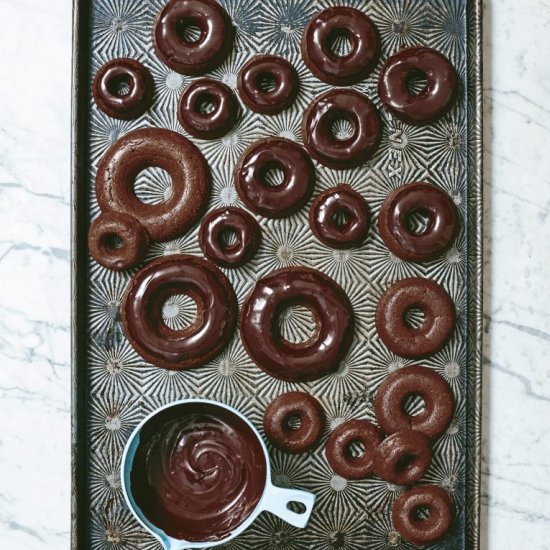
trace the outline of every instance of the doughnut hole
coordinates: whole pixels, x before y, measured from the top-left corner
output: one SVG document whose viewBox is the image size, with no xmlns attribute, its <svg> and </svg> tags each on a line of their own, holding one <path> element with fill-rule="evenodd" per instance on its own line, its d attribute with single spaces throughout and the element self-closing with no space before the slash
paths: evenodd
<svg viewBox="0 0 550 550">
<path fill-rule="evenodd" d="M 300 304 L 291 304 L 284 308 L 278 316 L 278 324 L 280 336 L 287 344 L 294 345 L 302 345 L 306 344 L 314 339 L 318 331 L 318 327 L 312 311 L 307 307 Z"/>
<path fill-rule="evenodd" d="M 426 521 L 430 518 L 431 514 L 431 510 L 429 506 L 425 505 L 419 505 L 414 508 L 411 512 L 411 520 L 416 523 L 421 523 Z"/>
<path fill-rule="evenodd" d="M 263 72 L 258 75 L 255 80 L 255 84 L 258 90 L 262 93 L 267 95 L 275 91 L 279 87 L 279 83 L 275 75 L 269 72 Z"/>
<path fill-rule="evenodd" d="M 419 307 L 413 305 L 405 311 L 404 320 L 405 325 L 409 328 L 413 330 L 417 330 L 421 329 L 424 324 L 425 320 L 425 314 L 423 310 Z"/>
<path fill-rule="evenodd" d="M 277 162 L 270 162 L 265 164 L 261 171 L 260 176 L 261 180 L 266 186 L 273 187 L 279 187 L 283 185 L 285 181 L 285 173 L 281 164 Z"/>
<path fill-rule="evenodd" d="M 404 400 L 402 404 L 402 409 L 404 413 L 411 417 L 420 416 L 425 410 L 425 402 L 421 396 L 416 394 L 409 394 Z"/>
<path fill-rule="evenodd" d="M 361 440 L 357 439 L 352 441 L 347 445 L 345 449 L 345 453 L 346 457 L 353 459 L 359 459 L 366 453 L 366 448 L 364 444 Z"/>
<path fill-rule="evenodd" d="M 241 243 L 239 236 L 237 232 L 234 228 L 230 227 L 226 227 L 219 233 L 218 238 L 218 242 L 222 250 L 228 252 L 238 247 Z"/>
<path fill-rule="evenodd" d="M 344 58 L 353 53 L 355 46 L 355 40 L 349 30 L 345 28 L 337 28 L 330 33 L 327 39 L 327 43 L 328 53 L 333 56 L 339 58 Z"/>
<path fill-rule="evenodd" d="M 352 218 L 348 209 L 340 208 L 334 212 L 331 218 L 331 223 L 333 227 L 340 231 L 344 231 L 348 226 Z"/>
<path fill-rule="evenodd" d="M 185 17 L 176 22 L 176 32 L 181 41 L 188 44 L 198 44 L 202 39 L 204 31 L 202 22 L 200 19 L 191 17 Z"/>
<path fill-rule="evenodd" d="M 175 331 L 183 331 L 193 326 L 197 319 L 197 305 L 194 299 L 190 296 L 186 294 L 174 293 L 165 300 L 162 306 L 162 320 L 167 327 Z"/>
<path fill-rule="evenodd" d="M 407 231 L 412 235 L 422 236 L 433 226 L 434 220 L 432 215 L 427 208 L 416 208 L 407 213 L 405 217 L 405 226 Z"/>
<path fill-rule="evenodd" d="M 332 138 L 335 141 L 344 143 L 350 140 L 355 136 L 357 127 L 355 119 L 351 113 L 343 111 L 336 111 L 327 121 L 329 134 Z"/>
<path fill-rule="evenodd" d="M 102 236 L 101 241 L 101 245 L 108 251 L 115 251 L 124 248 L 125 244 L 124 240 L 116 233 L 107 233 Z"/>
<path fill-rule="evenodd" d="M 108 93 L 114 96 L 121 98 L 128 96 L 132 91 L 134 87 L 134 82 L 130 75 L 126 74 L 121 74 L 109 79 L 107 83 L 107 87 Z"/>
<path fill-rule="evenodd" d="M 285 427 L 284 425 L 285 430 L 290 431 L 296 431 L 300 429 L 302 425 L 302 421 L 301 416 L 297 413 L 296 413 L 289 416 L 285 419 Z"/>
<path fill-rule="evenodd" d="M 409 93 L 413 96 L 418 96 L 424 92 L 427 88 L 428 82 L 426 73 L 418 69 L 412 69 L 406 79 L 406 86 Z"/>
<path fill-rule="evenodd" d="M 219 106 L 217 101 L 210 93 L 199 94 L 193 106 L 196 113 L 205 117 L 216 111 Z"/>
<path fill-rule="evenodd" d="M 136 177 L 134 185 L 134 192 L 137 198 L 144 204 L 153 205 L 161 204 L 167 201 L 171 198 L 173 190 L 172 185 L 172 179 L 167 171 L 159 167 L 152 166 L 144 169 Z"/>
</svg>

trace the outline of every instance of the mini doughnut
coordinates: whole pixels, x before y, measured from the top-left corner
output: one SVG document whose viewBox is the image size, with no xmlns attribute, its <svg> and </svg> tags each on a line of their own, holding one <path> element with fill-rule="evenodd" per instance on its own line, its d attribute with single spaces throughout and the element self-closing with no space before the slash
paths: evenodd
<svg viewBox="0 0 550 550">
<path fill-rule="evenodd" d="M 155 22 L 153 32 L 153 43 L 157 54 L 162 61 L 176 72 L 187 75 L 195 75 L 204 73 L 220 65 L 230 53 L 233 44 L 234 32 L 230 17 L 222 6 L 214 0 L 171 0 L 160 11 Z M 193 25 L 200 29 L 200 37 L 194 41 L 187 40 L 184 36 L 185 29 Z"/>
<path fill-rule="evenodd" d="M 293 391 L 283 394 L 274 399 L 266 408 L 263 419 L 263 425 L 266 436 L 272 443 L 281 449 L 293 453 L 309 451 L 318 443 L 322 436 L 324 425 L 324 414 L 321 406 L 317 399 L 304 392 Z M 290 422 L 293 417 L 300 419 L 300 427 L 292 429 Z"/>
<path fill-rule="evenodd" d="M 381 135 L 381 125 L 378 113 L 371 101 L 364 95 L 353 89 L 329 91 L 315 99 L 307 108 L 303 119 L 302 132 L 305 147 L 312 156 L 321 163 L 331 168 L 342 169 L 359 166 L 371 158 L 379 144 Z M 335 122 L 343 119 L 350 123 L 352 130 L 351 136 L 344 139 L 339 139 L 333 135 L 332 127 Z"/>
<path fill-rule="evenodd" d="M 380 337 L 389 350 L 401 356 L 408 358 L 418 358 L 428 356 L 442 349 L 446 344 L 454 331 L 456 318 L 454 305 L 449 295 L 439 284 L 432 280 L 421 278 L 409 278 L 395 283 L 386 290 L 380 299 L 376 308 L 375 321 L 377 330 Z M 424 323 L 418 328 L 411 328 L 404 319 L 408 311 L 413 309 L 420 309 L 424 315 Z"/>
<path fill-rule="evenodd" d="M 98 108 L 110 117 L 124 120 L 128 120 L 136 118 L 143 114 L 152 104 L 154 91 L 154 83 L 151 73 L 143 64 L 136 60 L 128 58 L 117 58 L 106 63 L 99 69 L 95 76 L 92 88 L 93 97 Z M 120 92 L 123 85 L 129 87 L 127 92 Z"/>
<path fill-rule="evenodd" d="M 226 276 L 210 262 L 199 257 L 183 254 L 176 254 L 155 259 L 143 268 L 130 280 L 122 302 L 121 315 L 124 329 L 130 343 L 145 360 L 159 367 L 178 370 L 191 368 L 201 365 L 214 357 L 223 350 L 233 335 L 237 317 L 237 301 L 234 290 Z M 197 310 L 196 319 L 191 325 L 180 330 L 172 329 L 165 324 L 162 317 L 162 309 L 166 299 L 177 294 L 187 294 L 195 301 Z"/>
<path fill-rule="evenodd" d="M 275 378 L 291 382 L 312 381 L 337 370 L 341 361 L 349 350 L 353 337 L 354 325 L 354 316 L 352 307 L 343 289 L 329 277 L 313 269 L 302 267 L 277 270 L 258 282 L 243 304 L 240 320 L 240 331 L 243 344 L 249 355 L 260 368 Z M 310 309 L 316 324 L 315 332 L 309 340 L 301 343 L 291 343 L 282 338 L 278 329 L 277 320 L 286 307 L 300 305 Z"/>
<path fill-rule="evenodd" d="M 441 53 L 433 49 L 425 47 L 413 47 L 402 50 L 390 58 L 382 69 L 379 79 L 378 89 L 380 98 L 393 115 L 406 123 L 420 125 L 432 122 L 444 115 L 450 108 L 457 95 L 459 78 L 454 68 L 448 59 Z M 424 89 L 416 95 L 407 88 L 411 79 L 419 76 L 426 78 L 427 83 Z"/>
<path fill-rule="evenodd" d="M 392 522 L 394 527 L 401 535 L 404 540 L 417 546 L 424 546 L 440 539 L 449 531 L 453 521 L 453 503 L 448 493 L 438 486 L 424 485 L 409 489 L 398 496 L 393 505 L 392 512 Z M 420 518 L 418 513 L 424 509 L 430 514 L 426 519 Z"/>
<path fill-rule="evenodd" d="M 241 199 L 253 212 L 269 218 L 279 218 L 288 216 L 300 209 L 308 200 L 312 194 L 315 181 L 315 169 L 310 158 L 301 146 L 294 142 L 283 138 L 265 138 L 257 141 L 244 152 L 237 164 L 235 171 L 235 183 L 237 191 Z M 267 173 L 273 169 L 280 169 L 283 174 L 283 183 L 271 187 L 266 180 Z"/>
<path fill-rule="evenodd" d="M 238 81 L 238 90 L 241 98 L 247 107 L 256 112 L 269 115 L 274 115 L 288 108 L 294 101 L 299 89 L 299 78 L 295 69 L 288 61 L 281 57 L 269 55 L 260 55 L 253 58 L 244 65 L 239 74 Z M 274 81 L 274 88 L 269 91 L 262 90 L 262 83 L 263 79 Z"/>
<path fill-rule="evenodd" d="M 260 246 L 261 234 L 260 226 L 253 216 L 241 209 L 233 207 L 227 207 L 210 212 L 203 220 L 199 234 L 199 244 L 205 256 L 212 261 L 224 267 L 238 267 L 243 265 L 253 258 Z M 233 231 L 236 236 L 236 242 L 225 247 L 221 239 L 223 231 Z"/>
<path fill-rule="evenodd" d="M 387 438 L 377 447 L 374 457 L 374 471 L 381 479 L 397 485 L 408 485 L 416 482 L 423 478 L 431 462 L 432 456 L 429 438 L 421 432 L 409 430 L 395 432 Z"/>
<path fill-rule="evenodd" d="M 231 131 L 237 120 L 239 109 L 237 100 L 231 89 L 223 83 L 207 78 L 195 81 L 186 88 L 180 98 L 178 109 L 178 119 L 185 130 L 193 136 L 202 139 L 213 139 L 221 137 Z M 210 112 L 202 112 L 201 108 L 204 103 L 211 103 L 214 109 Z"/>
<path fill-rule="evenodd" d="M 136 218 L 145 228 L 151 239 L 159 241 L 171 239 L 185 232 L 199 220 L 206 207 L 210 192 L 210 177 L 205 159 L 196 146 L 183 136 L 173 131 L 157 128 L 144 128 L 129 132 L 110 147 L 100 162 L 96 177 L 96 192 L 97 200 L 102 211 L 113 211 L 127 213 Z M 141 171 L 150 167 L 158 167 L 167 171 L 172 180 L 172 196 L 161 204 L 145 204 L 137 198 L 134 189 L 135 179 Z"/>
<path fill-rule="evenodd" d="M 88 244 L 91 255 L 97 263 L 109 269 L 119 271 L 127 269 L 135 265 L 145 258 L 149 243 L 148 235 L 140 222 L 128 214 L 117 212 L 107 212 L 99 215 L 92 223 L 88 235 Z M 116 238 L 120 238 L 121 246 L 116 246 Z"/>
<path fill-rule="evenodd" d="M 354 84 L 363 79 L 375 67 L 380 51 L 380 43 L 377 28 L 369 17 L 365 13 L 350 7 L 338 6 L 326 9 L 314 16 L 307 26 L 303 35 L 301 45 L 302 56 L 306 65 L 315 76 L 326 83 L 340 86 Z M 345 55 L 337 55 L 332 50 L 332 45 L 337 38 L 347 38 L 351 45 L 351 51 Z"/>
<path fill-rule="evenodd" d="M 323 243 L 333 248 L 342 249 L 358 246 L 364 241 L 370 226 L 370 213 L 368 205 L 362 195 L 354 190 L 349 185 L 341 184 L 335 187 L 324 191 L 314 200 L 309 212 L 309 225 L 315 236 Z M 343 214 L 347 216 L 346 222 L 339 226 L 334 217 L 339 214 Z"/>
<path fill-rule="evenodd" d="M 442 376 L 432 369 L 421 366 L 407 366 L 392 372 L 383 382 L 377 391 L 374 403 L 374 410 L 381 429 L 387 434 L 408 430 L 418 431 L 433 439 L 442 435 L 450 425 L 454 412 L 454 401 L 451 389 Z M 407 399 L 413 396 L 419 396 L 424 402 L 424 410 L 418 414 L 413 416 L 404 411 Z"/>
<path fill-rule="evenodd" d="M 449 248 L 457 234 L 459 222 L 457 210 L 451 198 L 443 191 L 433 185 L 421 182 L 401 186 L 390 194 L 383 203 L 378 220 L 378 225 L 381 237 L 391 252 L 403 260 L 421 262 L 433 259 Z M 407 226 L 408 216 L 415 211 L 424 213 L 429 218 L 426 230 L 419 234 L 412 232 Z"/>
<path fill-rule="evenodd" d="M 339 425 L 329 436 L 326 447 L 326 457 L 331 467 L 336 474 L 350 480 L 358 480 L 367 478 L 374 473 L 374 458 L 375 450 L 382 441 L 382 437 L 377 427 L 367 420 L 354 419 Z M 354 443 L 362 443 L 365 451 L 359 456 L 352 456 L 350 446 Z"/>
</svg>

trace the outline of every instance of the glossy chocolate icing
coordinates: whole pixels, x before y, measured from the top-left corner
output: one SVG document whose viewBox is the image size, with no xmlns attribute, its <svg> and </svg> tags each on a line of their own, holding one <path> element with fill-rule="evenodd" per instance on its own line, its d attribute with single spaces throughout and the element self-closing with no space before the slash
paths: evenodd
<svg viewBox="0 0 550 550">
<path fill-rule="evenodd" d="M 171 407 L 154 416 L 143 428 L 131 471 L 131 490 L 137 504 L 149 520 L 171 537 L 188 541 L 216 541 L 227 537 L 254 511 L 262 495 L 266 481 L 267 469 L 264 452 L 255 434 L 243 420 L 228 410 L 209 404 L 190 403 Z"/>
</svg>

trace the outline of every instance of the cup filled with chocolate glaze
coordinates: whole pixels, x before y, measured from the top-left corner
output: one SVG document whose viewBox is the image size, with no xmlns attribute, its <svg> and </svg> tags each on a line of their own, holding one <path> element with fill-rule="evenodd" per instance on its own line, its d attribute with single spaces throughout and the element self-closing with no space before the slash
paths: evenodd
<svg viewBox="0 0 550 550">
<path fill-rule="evenodd" d="M 201 399 L 191 399 L 174 402 L 156 410 L 139 424 L 127 441 L 122 460 L 122 489 L 126 501 L 137 520 L 159 540 L 167 550 L 178 550 L 210 547 L 223 544 L 238 536 L 265 510 L 296 527 L 303 528 L 307 525 L 315 500 L 315 495 L 301 490 L 281 488 L 272 485 L 268 451 L 259 433 L 249 420 L 234 408 L 219 402 Z"/>
</svg>

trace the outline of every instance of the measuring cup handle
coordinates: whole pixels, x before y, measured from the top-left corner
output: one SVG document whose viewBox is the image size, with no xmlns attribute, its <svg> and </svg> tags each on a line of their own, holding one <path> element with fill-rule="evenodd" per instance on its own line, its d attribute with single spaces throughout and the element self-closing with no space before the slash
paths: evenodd
<svg viewBox="0 0 550 550">
<path fill-rule="evenodd" d="M 299 528 L 304 528 L 308 523 L 313 507 L 316 498 L 314 494 L 304 491 L 292 489 L 281 488 L 271 485 L 267 489 L 267 493 L 265 499 L 263 509 L 277 516 L 288 523 Z M 297 502 L 305 506 L 305 511 L 302 513 L 293 512 L 288 506 L 292 502 Z"/>
</svg>

